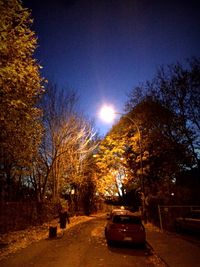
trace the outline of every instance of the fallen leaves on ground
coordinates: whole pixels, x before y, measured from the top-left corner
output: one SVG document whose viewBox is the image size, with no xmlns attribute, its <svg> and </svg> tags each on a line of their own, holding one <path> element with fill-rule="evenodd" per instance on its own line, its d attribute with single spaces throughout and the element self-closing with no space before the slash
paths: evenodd
<svg viewBox="0 0 200 267">
<path fill-rule="evenodd" d="M 33 226 L 28 228 L 24 230 L 10 232 L 2 235 L 0 235 L 0 260 L 8 256 L 9 254 L 14 253 L 18 250 L 26 247 L 32 243 L 44 239 L 48 238 L 49 234 L 49 227 L 52 226 L 57 226 L 57 232 L 58 236 L 61 232 L 61 230 L 59 227 L 58 220 L 53 220 L 50 222 L 42 224 L 44 225 L 38 226 Z M 79 223 L 87 221 L 92 219 L 92 217 L 86 216 L 75 216 L 71 218 L 70 219 L 70 224 L 67 226 L 67 230 L 68 229 Z"/>
</svg>

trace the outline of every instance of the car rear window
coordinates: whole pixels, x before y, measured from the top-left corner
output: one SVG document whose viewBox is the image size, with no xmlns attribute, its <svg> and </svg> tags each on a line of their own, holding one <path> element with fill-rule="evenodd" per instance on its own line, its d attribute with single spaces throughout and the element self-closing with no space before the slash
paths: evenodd
<svg viewBox="0 0 200 267">
<path fill-rule="evenodd" d="M 133 216 L 118 215 L 114 215 L 113 218 L 113 223 L 117 223 L 130 224 L 141 224 L 141 218 Z"/>
</svg>

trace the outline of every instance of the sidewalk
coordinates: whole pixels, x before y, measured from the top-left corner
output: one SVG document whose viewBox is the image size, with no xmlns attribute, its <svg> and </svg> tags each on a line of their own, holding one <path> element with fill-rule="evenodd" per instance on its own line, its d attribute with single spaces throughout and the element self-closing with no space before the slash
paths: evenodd
<svg viewBox="0 0 200 267">
<path fill-rule="evenodd" d="M 10 232 L 3 234 L 0 235 L 0 260 L 8 256 L 9 254 L 17 252 L 18 250 L 26 247 L 32 243 L 35 242 L 39 241 L 43 239 L 47 239 L 49 235 L 49 229 L 50 225 L 58 225 L 58 219 L 56 219 L 39 226 L 30 226 L 30 227 L 23 230 L 21 230 Z M 85 222 L 91 219 L 93 217 L 83 216 L 74 216 L 70 218 L 70 223 L 67 227 L 67 230 L 68 229 L 80 223 Z M 58 226 L 57 233 L 59 235 L 61 235 L 61 230 Z"/>
<path fill-rule="evenodd" d="M 147 241 L 149 244 L 153 249 L 158 256 L 165 262 L 167 266 L 172 267 L 199 267 L 200 265 L 200 248 L 199 244 L 192 243 L 188 241 L 181 238 L 181 237 L 174 233 L 170 233 L 162 232 L 157 228 L 148 224 L 145 225 L 147 237 Z"/>
</svg>

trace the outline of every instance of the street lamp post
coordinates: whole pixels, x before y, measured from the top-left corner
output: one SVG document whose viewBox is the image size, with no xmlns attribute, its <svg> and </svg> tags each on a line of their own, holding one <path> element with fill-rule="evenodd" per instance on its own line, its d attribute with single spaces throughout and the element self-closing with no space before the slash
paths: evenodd
<svg viewBox="0 0 200 267">
<path fill-rule="evenodd" d="M 140 183 L 142 194 L 142 214 L 144 218 L 145 221 L 146 219 L 145 202 L 144 185 L 143 168 L 142 151 L 142 143 L 141 132 L 137 123 L 131 118 L 125 114 L 116 112 L 111 108 L 113 107 L 103 107 L 101 111 L 101 115 L 102 119 L 108 118 L 112 118 L 108 121 L 110 122 L 113 118 L 114 119 L 113 115 L 116 114 L 116 115 L 120 115 L 129 120 L 130 120 L 135 127 L 137 131 L 139 138 L 139 144 L 140 162 L 141 174 L 140 179 Z"/>
<path fill-rule="evenodd" d="M 120 115 L 129 120 L 132 122 L 136 129 L 139 137 L 139 146 L 140 162 L 141 174 L 140 183 L 142 194 L 142 214 L 145 218 L 145 200 L 144 189 L 144 185 L 143 168 L 142 151 L 142 143 L 141 132 L 137 123 L 131 118 L 125 114 L 116 112 L 113 113 L 119 115 Z"/>
</svg>

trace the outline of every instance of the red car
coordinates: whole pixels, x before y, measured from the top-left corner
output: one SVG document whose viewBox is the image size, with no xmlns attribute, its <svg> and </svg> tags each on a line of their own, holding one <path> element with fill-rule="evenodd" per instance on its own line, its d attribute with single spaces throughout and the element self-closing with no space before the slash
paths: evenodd
<svg viewBox="0 0 200 267">
<path fill-rule="evenodd" d="M 110 219 L 107 223 L 105 229 L 105 235 L 108 245 L 110 245 L 114 242 L 123 242 L 127 243 L 145 245 L 146 239 L 146 234 L 145 229 L 142 223 L 141 216 L 137 213 L 133 213 L 127 210 L 116 211 L 112 213 L 112 217 Z"/>
</svg>

